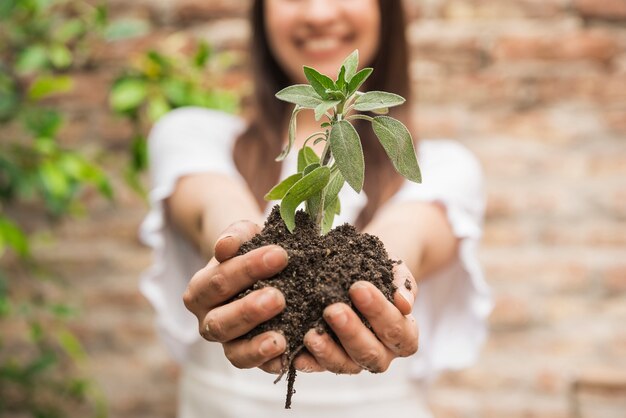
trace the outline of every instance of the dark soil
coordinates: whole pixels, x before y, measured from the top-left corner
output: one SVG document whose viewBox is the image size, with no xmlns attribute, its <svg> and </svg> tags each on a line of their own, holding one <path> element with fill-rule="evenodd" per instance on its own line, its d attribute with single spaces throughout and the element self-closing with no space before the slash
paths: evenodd
<svg viewBox="0 0 626 418">
<path fill-rule="evenodd" d="M 286 268 L 274 277 L 257 282 L 254 286 L 236 297 L 240 298 L 252 291 L 267 286 L 275 287 L 285 295 L 286 307 L 282 313 L 252 330 L 243 338 L 249 338 L 269 330 L 278 330 L 285 336 L 287 343 L 283 364 L 283 374 L 288 371 L 288 387 L 286 408 L 290 408 L 295 372 L 292 363 L 294 356 L 303 349 L 303 336 L 311 329 L 317 329 L 319 333 L 328 332 L 336 341 L 336 337 L 323 319 L 322 314 L 325 307 L 336 302 L 343 302 L 353 307 L 347 292 L 351 285 L 358 281 L 365 280 L 375 284 L 391 302 L 396 287 L 393 283 L 393 271 L 394 261 L 390 260 L 381 241 L 373 235 L 358 233 L 354 227 L 348 224 L 341 225 L 321 237 L 314 223 L 305 212 L 300 211 L 296 215 L 296 228 L 293 234 L 289 232 L 280 216 L 279 207 L 275 205 L 261 233 L 242 245 L 238 254 L 243 254 L 264 245 L 277 244 L 285 248 L 289 255 L 289 262 Z"/>
</svg>

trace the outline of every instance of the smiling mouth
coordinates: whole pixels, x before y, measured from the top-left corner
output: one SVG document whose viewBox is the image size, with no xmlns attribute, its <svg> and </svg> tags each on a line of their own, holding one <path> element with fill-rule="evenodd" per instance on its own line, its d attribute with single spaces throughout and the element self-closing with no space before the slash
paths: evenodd
<svg viewBox="0 0 626 418">
<path fill-rule="evenodd" d="M 308 53 L 319 54 L 330 53 L 339 49 L 354 37 L 348 36 L 339 37 L 337 36 L 333 36 L 331 37 L 324 37 L 310 38 L 296 42 L 297 47 Z"/>
</svg>

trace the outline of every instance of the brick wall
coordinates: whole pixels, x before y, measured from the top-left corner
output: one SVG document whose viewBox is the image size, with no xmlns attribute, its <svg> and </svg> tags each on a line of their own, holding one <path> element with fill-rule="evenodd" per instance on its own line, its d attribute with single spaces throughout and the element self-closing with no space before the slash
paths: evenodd
<svg viewBox="0 0 626 418">
<path fill-rule="evenodd" d="M 411 68 L 418 99 L 415 111 L 421 136 L 458 138 L 477 154 L 484 166 L 489 201 L 481 259 L 496 296 L 496 308 L 490 319 L 491 337 L 477 365 L 466 371 L 441 376 L 431 394 L 437 417 L 619 417 L 626 411 L 626 378 L 620 370 L 626 370 L 626 106 L 626 0 L 425 0 L 408 2 L 412 16 L 409 33 L 414 59 Z M 172 417 L 174 412 L 176 368 L 167 358 L 152 329 L 152 310 L 137 292 L 138 274 L 150 262 L 150 254 L 136 242 L 135 231 L 146 209 L 142 202 L 122 186 L 115 207 L 92 201 L 93 219 L 68 222 L 55 228 L 58 239 L 54 246 L 41 244 L 37 252 L 72 285 L 72 299 L 83 308 L 84 315 L 75 327 L 92 355 L 92 366 L 110 401 L 113 417 Z M 152 33 L 139 39 L 114 43 L 98 50 L 98 64 L 92 72 L 79 75 L 76 94 L 62 105 L 73 113 L 65 132 L 66 141 L 76 144 L 95 137 L 113 153 L 108 164 L 117 173 L 128 138 L 129 127 L 105 111 L 108 84 L 123 60 L 150 46 L 161 44 L 173 31 L 203 37 L 221 47 L 242 49 L 248 34 L 245 14 L 250 1 L 202 0 L 109 0 L 113 18 L 138 18 L 151 24 Z"/>
</svg>

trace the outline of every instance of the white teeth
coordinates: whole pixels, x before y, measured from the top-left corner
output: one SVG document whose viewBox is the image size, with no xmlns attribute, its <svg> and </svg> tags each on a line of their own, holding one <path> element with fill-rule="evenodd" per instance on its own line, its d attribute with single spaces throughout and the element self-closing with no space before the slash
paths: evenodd
<svg viewBox="0 0 626 418">
<path fill-rule="evenodd" d="M 315 52 L 319 52 L 331 50 L 337 48 L 340 44 L 339 39 L 335 38 L 320 38 L 316 39 L 310 39 L 305 42 L 304 47 L 309 50 Z"/>
</svg>

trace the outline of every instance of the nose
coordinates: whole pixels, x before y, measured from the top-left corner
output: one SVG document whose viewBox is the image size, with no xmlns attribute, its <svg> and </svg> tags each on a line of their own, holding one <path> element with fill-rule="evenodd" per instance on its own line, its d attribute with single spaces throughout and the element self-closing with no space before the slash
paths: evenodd
<svg viewBox="0 0 626 418">
<path fill-rule="evenodd" d="M 338 0 L 305 0 L 304 9 L 305 22 L 311 25 L 326 25 L 334 21 L 338 15 Z"/>
</svg>

